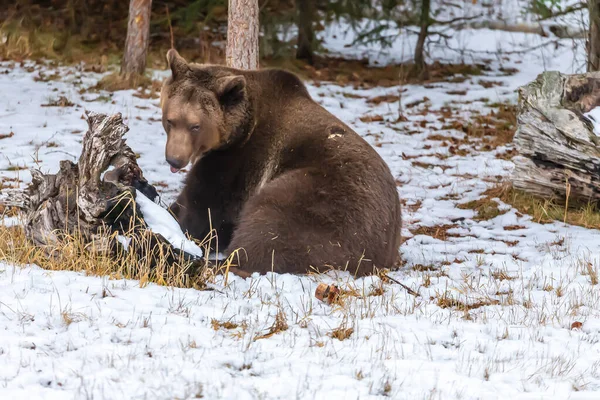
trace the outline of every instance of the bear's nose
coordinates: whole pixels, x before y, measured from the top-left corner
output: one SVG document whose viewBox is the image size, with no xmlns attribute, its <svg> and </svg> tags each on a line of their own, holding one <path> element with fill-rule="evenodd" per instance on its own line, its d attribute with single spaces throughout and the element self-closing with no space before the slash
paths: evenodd
<svg viewBox="0 0 600 400">
<path fill-rule="evenodd" d="M 176 159 L 171 157 L 167 157 L 166 160 L 171 167 L 178 170 L 182 169 L 184 166 L 182 161 Z"/>
</svg>

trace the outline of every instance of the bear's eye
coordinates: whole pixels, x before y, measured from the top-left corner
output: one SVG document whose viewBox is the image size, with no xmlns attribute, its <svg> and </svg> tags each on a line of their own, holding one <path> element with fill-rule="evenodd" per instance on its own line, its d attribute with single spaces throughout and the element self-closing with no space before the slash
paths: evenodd
<svg viewBox="0 0 600 400">
<path fill-rule="evenodd" d="M 171 127 L 173 125 L 171 119 L 170 121 L 168 118 L 166 122 L 168 127 Z"/>
<path fill-rule="evenodd" d="M 200 128 L 200 126 L 198 125 L 193 125 L 189 127 L 190 131 L 195 132 L 199 132 Z"/>
</svg>

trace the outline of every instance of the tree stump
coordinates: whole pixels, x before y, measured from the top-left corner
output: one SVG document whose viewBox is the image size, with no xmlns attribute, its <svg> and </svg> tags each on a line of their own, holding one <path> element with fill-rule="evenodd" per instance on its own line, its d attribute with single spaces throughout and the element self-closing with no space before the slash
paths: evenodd
<svg viewBox="0 0 600 400">
<path fill-rule="evenodd" d="M 109 116 L 86 111 L 86 117 L 89 128 L 84 137 L 82 152 L 77 163 L 66 160 L 61 161 L 58 174 L 43 174 L 37 169 L 31 169 L 32 182 L 26 190 L 8 192 L 0 202 L 4 204 L 21 207 L 26 212 L 25 225 L 26 236 L 33 244 L 46 248 L 50 254 L 67 237 L 77 238 L 91 251 L 112 255 L 125 250 L 121 235 L 130 239 L 129 248 L 150 261 L 149 265 L 155 265 L 159 262 L 168 263 L 194 262 L 197 257 L 171 245 L 164 237 L 148 229 L 144 216 L 135 200 L 138 192 L 154 201 L 158 196 L 156 189 L 148 183 L 136 161 L 136 155 L 126 143 L 123 137 L 128 130 L 120 114 Z"/>
<path fill-rule="evenodd" d="M 594 133 L 593 124 L 584 114 L 600 105 L 600 73 L 591 73 L 576 75 L 565 75 L 558 72 L 543 72 L 532 82 L 519 88 L 518 125 L 514 140 L 519 156 L 514 158 L 515 168 L 512 179 L 514 187 L 537 196 L 556 199 L 565 202 L 598 202 L 600 198 L 600 138 Z"/>
</svg>

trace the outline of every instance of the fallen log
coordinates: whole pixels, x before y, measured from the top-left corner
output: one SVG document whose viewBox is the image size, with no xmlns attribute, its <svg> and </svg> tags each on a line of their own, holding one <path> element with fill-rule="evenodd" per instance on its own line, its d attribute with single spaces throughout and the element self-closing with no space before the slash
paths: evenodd
<svg viewBox="0 0 600 400">
<path fill-rule="evenodd" d="M 89 128 L 84 137 L 82 152 L 77 163 L 66 160 L 61 161 L 59 171 L 55 174 L 44 174 L 36 169 L 31 169 L 32 183 L 23 191 L 14 190 L 3 194 L 0 204 L 19 207 L 25 212 L 25 231 L 27 239 L 37 246 L 44 247 L 50 256 L 66 238 L 77 238 L 87 250 L 114 256 L 127 251 L 134 251 L 151 266 L 160 263 L 177 264 L 197 263 L 203 251 L 191 241 L 187 241 L 179 230 L 179 244 L 168 240 L 170 231 L 164 229 L 154 232 L 146 220 L 154 218 L 164 227 L 164 222 L 172 217 L 154 201 L 159 197 L 157 191 L 145 178 L 136 160 L 136 156 L 123 137 L 128 130 L 119 113 L 111 116 L 86 111 L 86 117 Z M 174 219 L 166 222 L 173 226 Z M 160 218 L 150 214 L 161 214 Z"/>
<path fill-rule="evenodd" d="M 556 199 L 565 202 L 598 202 L 600 198 L 600 139 L 594 131 L 593 122 L 584 115 L 600 105 L 600 72 L 595 72 L 576 75 L 565 75 L 558 72 L 543 72 L 532 82 L 519 88 L 519 101 L 517 113 L 517 130 L 514 137 L 514 143 L 519 154 L 514 160 L 515 168 L 512 178 L 514 187 L 537 196 Z"/>
<path fill-rule="evenodd" d="M 586 38 L 586 32 L 578 28 L 564 25 L 554 24 L 547 24 L 509 23 L 502 21 L 486 20 L 484 21 L 476 21 L 455 26 L 456 29 L 487 29 L 518 33 L 530 33 L 539 35 L 543 37 L 550 37 L 549 33 L 560 39 L 581 39 Z"/>
</svg>

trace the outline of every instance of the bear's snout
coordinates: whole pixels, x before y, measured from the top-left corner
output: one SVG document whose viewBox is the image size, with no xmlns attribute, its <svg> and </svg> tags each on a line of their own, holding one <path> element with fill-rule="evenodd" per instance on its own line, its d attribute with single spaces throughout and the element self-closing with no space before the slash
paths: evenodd
<svg viewBox="0 0 600 400">
<path fill-rule="evenodd" d="M 167 157 L 166 160 L 168 164 L 169 164 L 171 168 L 171 172 L 175 173 L 182 169 L 187 163 L 181 160 L 171 157 Z"/>
</svg>

